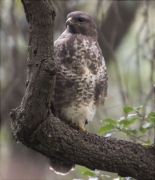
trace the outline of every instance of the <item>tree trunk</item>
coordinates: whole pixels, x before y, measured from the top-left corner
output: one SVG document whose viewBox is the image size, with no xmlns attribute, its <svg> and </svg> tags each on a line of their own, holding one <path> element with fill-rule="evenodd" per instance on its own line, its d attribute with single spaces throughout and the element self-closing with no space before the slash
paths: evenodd
<svg viewBox="0 0 155 180">
<path fill-rule="evenodd" d="M 12 133 L 16 140 L 48 157 L 54 157 L 77 164 L 85 166 L 93 170 L 97 169 L 112 172 L 116 172 L 120 175 L 126 177 L 130 176 L 139 179 L 153 180 L 155 176 L 155 162 L 154 149 L 149 149 L 139 144 L 127 141 L 119 140 L 112 138 L 107 138 L 86 132 L 82 132 L 74 129 L 52 115 L 50 108 L 50 102 L 55 76 L 54 77 L 56 70 L 53 55 L 53 32 L 54 26 L 55 10 L 50 0 L 42 0 L 38 1 L 26 0 L 22 0 L 24 7 L 27 20 L 29 24 L 29 34 L 30 32 L 28 50 L 28 66 L 27 85 L 25 94 L 19 107 L 11 111 L 12 125 Z"/>
</svg>

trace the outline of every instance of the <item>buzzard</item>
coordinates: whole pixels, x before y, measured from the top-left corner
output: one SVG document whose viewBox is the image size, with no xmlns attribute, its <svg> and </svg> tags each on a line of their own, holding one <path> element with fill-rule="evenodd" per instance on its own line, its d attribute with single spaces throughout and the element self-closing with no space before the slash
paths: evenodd
<svg viewBox="0 0 155 180">
<path fill-rule="evenodd" d="M 97 39 L 97 33 L 96 26 L 91 16 L 84 12 L 79 11 L 75 11 L 68 14 L 66 24 L 66 29 L 54 43 L 55 62 L 57 66 L 57 70 L 55 82 L 51 105 L 52 109 L 54 115 L 62 120 L 67 123 L 79 129 L 80 130 L 85 131 L 85 126 L 88 122 L 92 120 L 96 112 L 96 108 L 103 103 L 107 95 L 107 85 L 108 79 L 107 75 L 105 62 L 100 48 Z M 69 162 L 64 162 L 60 160 L 52 158 L 50 160 L 51 168 L 56 172 L 62 174 L 67 174 L 75 165 Z"/>
</svg>

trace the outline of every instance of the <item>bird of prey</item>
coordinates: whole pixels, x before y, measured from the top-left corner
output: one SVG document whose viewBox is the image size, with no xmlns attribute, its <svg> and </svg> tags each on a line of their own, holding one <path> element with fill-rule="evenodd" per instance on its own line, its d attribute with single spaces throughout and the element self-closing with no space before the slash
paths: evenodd
<svg viewBox="0 0 155 180">
<path fill-rule="evenodd" d="M 100 105 L 104 104 L 104 101 L 107 95 L 107 87 L 108 79 L 107 75 L 106 66 L 101 50 L 99 46 L 96 26 L 91 16 L 84 12 L 79 11 L 75 11 L 68 14 L 66 24 L 66 29 L 54 43 L 54 48 L 55 60 L 57 68 L 56 76 L 53 95 L 51 104 L 52 110 L 54 115 L 59 118 L 63 121 L 75 127 L 80 130 L 85 131 L 85 125 L 90 122 L 93 118 L 96 112 L 96 108 Z M 67 174 L 74 166 L 74 164 L 70 162 L 64 162 L 53 157 L 50 161 L 51 167 L 55 172 L 62 174 Z"/>
</svg>

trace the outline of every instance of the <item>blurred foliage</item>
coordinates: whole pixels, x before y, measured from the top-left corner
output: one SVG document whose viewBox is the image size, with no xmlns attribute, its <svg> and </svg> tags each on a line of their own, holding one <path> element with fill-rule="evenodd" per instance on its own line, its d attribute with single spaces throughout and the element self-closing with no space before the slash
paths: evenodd
<svg viewBox="0 0 155 180">
<path fill-rule="evenodd" d="M 133 107 L 126 106 L 122 108 L 125 113 L 125 116 L 118 119 L 113 119 L 109 118 L 103 119 L 104 125 L 99 128 L 99 133 L 101 134 L 106 133 L 104 137 L 108 137 L 115 133 L 120 132 L 120 131 L 125 133 L 125 135 L 133 137 L 134 141 L 141 143 L 145 143 L 145 145 L 149 145 L 153 144 L 153 137 L 152 139 L 146 135 L 150 132 L 151 129 L 152 133 L 153 133 L 155 126 L 155 111 L 150 112 L 144 116 L 141 111 L 143 107 L 144 106 L 137 107 L 135 108 Z M 140 124 L 139 128 L 135 127 L 134 124 L 136 123 Z M 112 132 L 109 132 L 110 131 Z"/>
<path fill-rule="evenodd" d="M 151 139 L 148 135 L 150 132 L 151 131 L 153 135 L 155 128 L 155 111 L 150 112 L 144 116 L 141 113 L 143 106 L 136 107 L 132 107 L 126 106 L 122 108 L 125 113 L 125 116 L 118 119 L 114 119 L 108 118 L 103 119 L 102 122 L 105 124 L 101 126 L 100 127 L 98 131 L 100 134 L 104 134 L 104 137 L 110 137 L 115 135 L 115 133 L 122 132 L 127 136 L 130 136 L 130 139 L 134 141 L 135 142 L 140 143 L 146 146 L 152 146 L 153 144 L 153 139 Z M 83 176 L 92 177 L 92 180 L 96 178 L 96 180 L 100 180 L 111 179 L 113 178 L 109 175 L 104 175 L 102 171 L 92 171 L 86 168 L 83 168 L 82 171 L 83 171 L 82 174 Z M 140 127 L 138 128 L 133 125 L 136 123 L 140 124 Z M 125 180 L 128 178 L 122 178 L 118 176 L 119 177 L 115 179 Z"/>
<path fill-rule="evenodd" d="M 85 0 L 69 0 L 63 1 L 55 0 L 53 2 L 57 12 L 54 37 L 56 39 L 65 29 L 65 23 L 67 14 L 77 10 L 84 11 L 91 15 L 95 21 L 98 31 L 98 40 L 107 64 L 107 69 L 109 78 L 108 97 L 104 106 L 99 108 L 93 122 L 86 127 L 88 131 L 95 133 L 99 132 L 101 135 L 106 137 L 111 136 L 116 138 L 135 141 L 139 143 L 148 144 L 152 143 L 154 138 L 153 132 L 154 122 L 155 101 L 151 99 L 155 98 L 155 91 L 153 87 L 155 83 L 155 23 L 154 19 L 155 15 L 155 1 L 118 1 L 96 0 L 87 1 Z M 57 175 L 48 170 L 48 160 L 42 155 L 31 150 L 19 143 L 15 143 L 10 132 L 10 119 L 9 114 L 10 110 L 19 106 L 25 90 L 25 86 L 27 62 L 28 26 L 22 5 L 20 0 L 4 0 L 0 1 L 1 11 L 1 87 L 2 91 L 1 96 L 1 172 L 2 179 L 36 179 L 47 179 L 59 180 L 66 179 L 66 180 L 78 178 L 91 180 L 110 179 L 119 179 L 116 173 L 110 173 L 102 171 L 97 171 L 93 172 L 86 168 L 77 165 L 74 171 L 65 176 Z"/>
</svg>

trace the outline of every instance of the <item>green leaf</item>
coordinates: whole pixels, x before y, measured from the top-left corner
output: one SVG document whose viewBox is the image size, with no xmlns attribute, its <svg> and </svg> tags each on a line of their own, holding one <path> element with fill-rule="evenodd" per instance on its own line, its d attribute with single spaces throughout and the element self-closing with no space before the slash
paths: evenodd
<svg viewBox="0 0 155 180">
<path fill-rule="evenodd" d="M 134 108 L 128 106 L 124 106 L 126 107 L 123 107 L 123 111 L 126 113 L 132 112 L 134 109 Z"/>
<path fill-rule="evenodd" d="M 147 122 L 143 124 L 142 127 L 146 129 L 154 128 L 153 127 L 153 126 L 151 122 Z"/>
<path fill-rule="evenodd" d="M 141 131 L 143 134 L 148 130 L 146 128 L 140 127 L 139 131 L 140 129 L 140 133 Z"/>
<path fill-rule="evenodd" d="M 125 127 L 129 126 L 130 125 L 128 120 L 127 119 L 123 119 L 125 120 L 122 120 L 118 122 L 119 124 L 124 126 Z"/>
<path fill-rule="evenodd" d="M 134 124 L 137 119 L 138 118 L 130 118 L 132 119 L 127 119 L 121 120 L 118 122 L 121 126 L 122 124 L 124 128 L 129 126 L 133 124 Z"/>
<path fill-rule="evenodd" d="M 94 176 L 95 174 L 95 172 L 87 170 L 87 171 L 82 172 L 82 175 L 85 176 Z"/>
<path fill-rule="evenodd" d="M 135 108 L 138 112 L 139 111 L 143 108 L 143 105 L 139 106 Z"/>
<path fill-rule="evenodd" d="M 124 128 L 121 130 L 127 134 L 127 135 L 136 134 L 137 132 L 135 129 L 131 130 Z"/>
<path fill-rule="evenodd" d="M 112 124 L 115 124 L 116 126 L 117 122 L 117 121 L 113 119 L 109 118 L 105 118 L 107 119 L 103 119 L 103 123 L 104 122 Z"/>
<path fill-rule="evenodd" d="M 130 125 L 134 124 L 136 122 L 137 118 L 135 117 L 136 118 L 132 118 L 128 121 L 130 121 Z"/>
<path fill-rule="evenodd" d="M 151 143 L 150 139 L 146 139 L 148 140 L 142 145 L 148 146 L 152 145 L 152 141 Z"/>
<path fill-rule="evenodd" d="M 133 129 L 134 130 L 130 130 L 132 134 L 136 134 L 137 132 L 137 130 Z"/>
<path fill-rule="evenodd" d="M 100 127 L 98 131 L 100 133 L 104 133 L 109 131 L 115 129 L 115 126 L 111 124 L 107 124 L 105 125 Z"/>
<path fill-rule="evenodd" d="M 148 121 L 150 122 L 154 122 L 155 124 L 155 112 L 150 112 L 148 115 Z"/>
<path fill-rule="evenodd" d="M 131 133 L 131 130 L 126 129 L 122 129 L 122 131 L 126 133 L 128 135 L 132 134 Z"/>
</svg>

